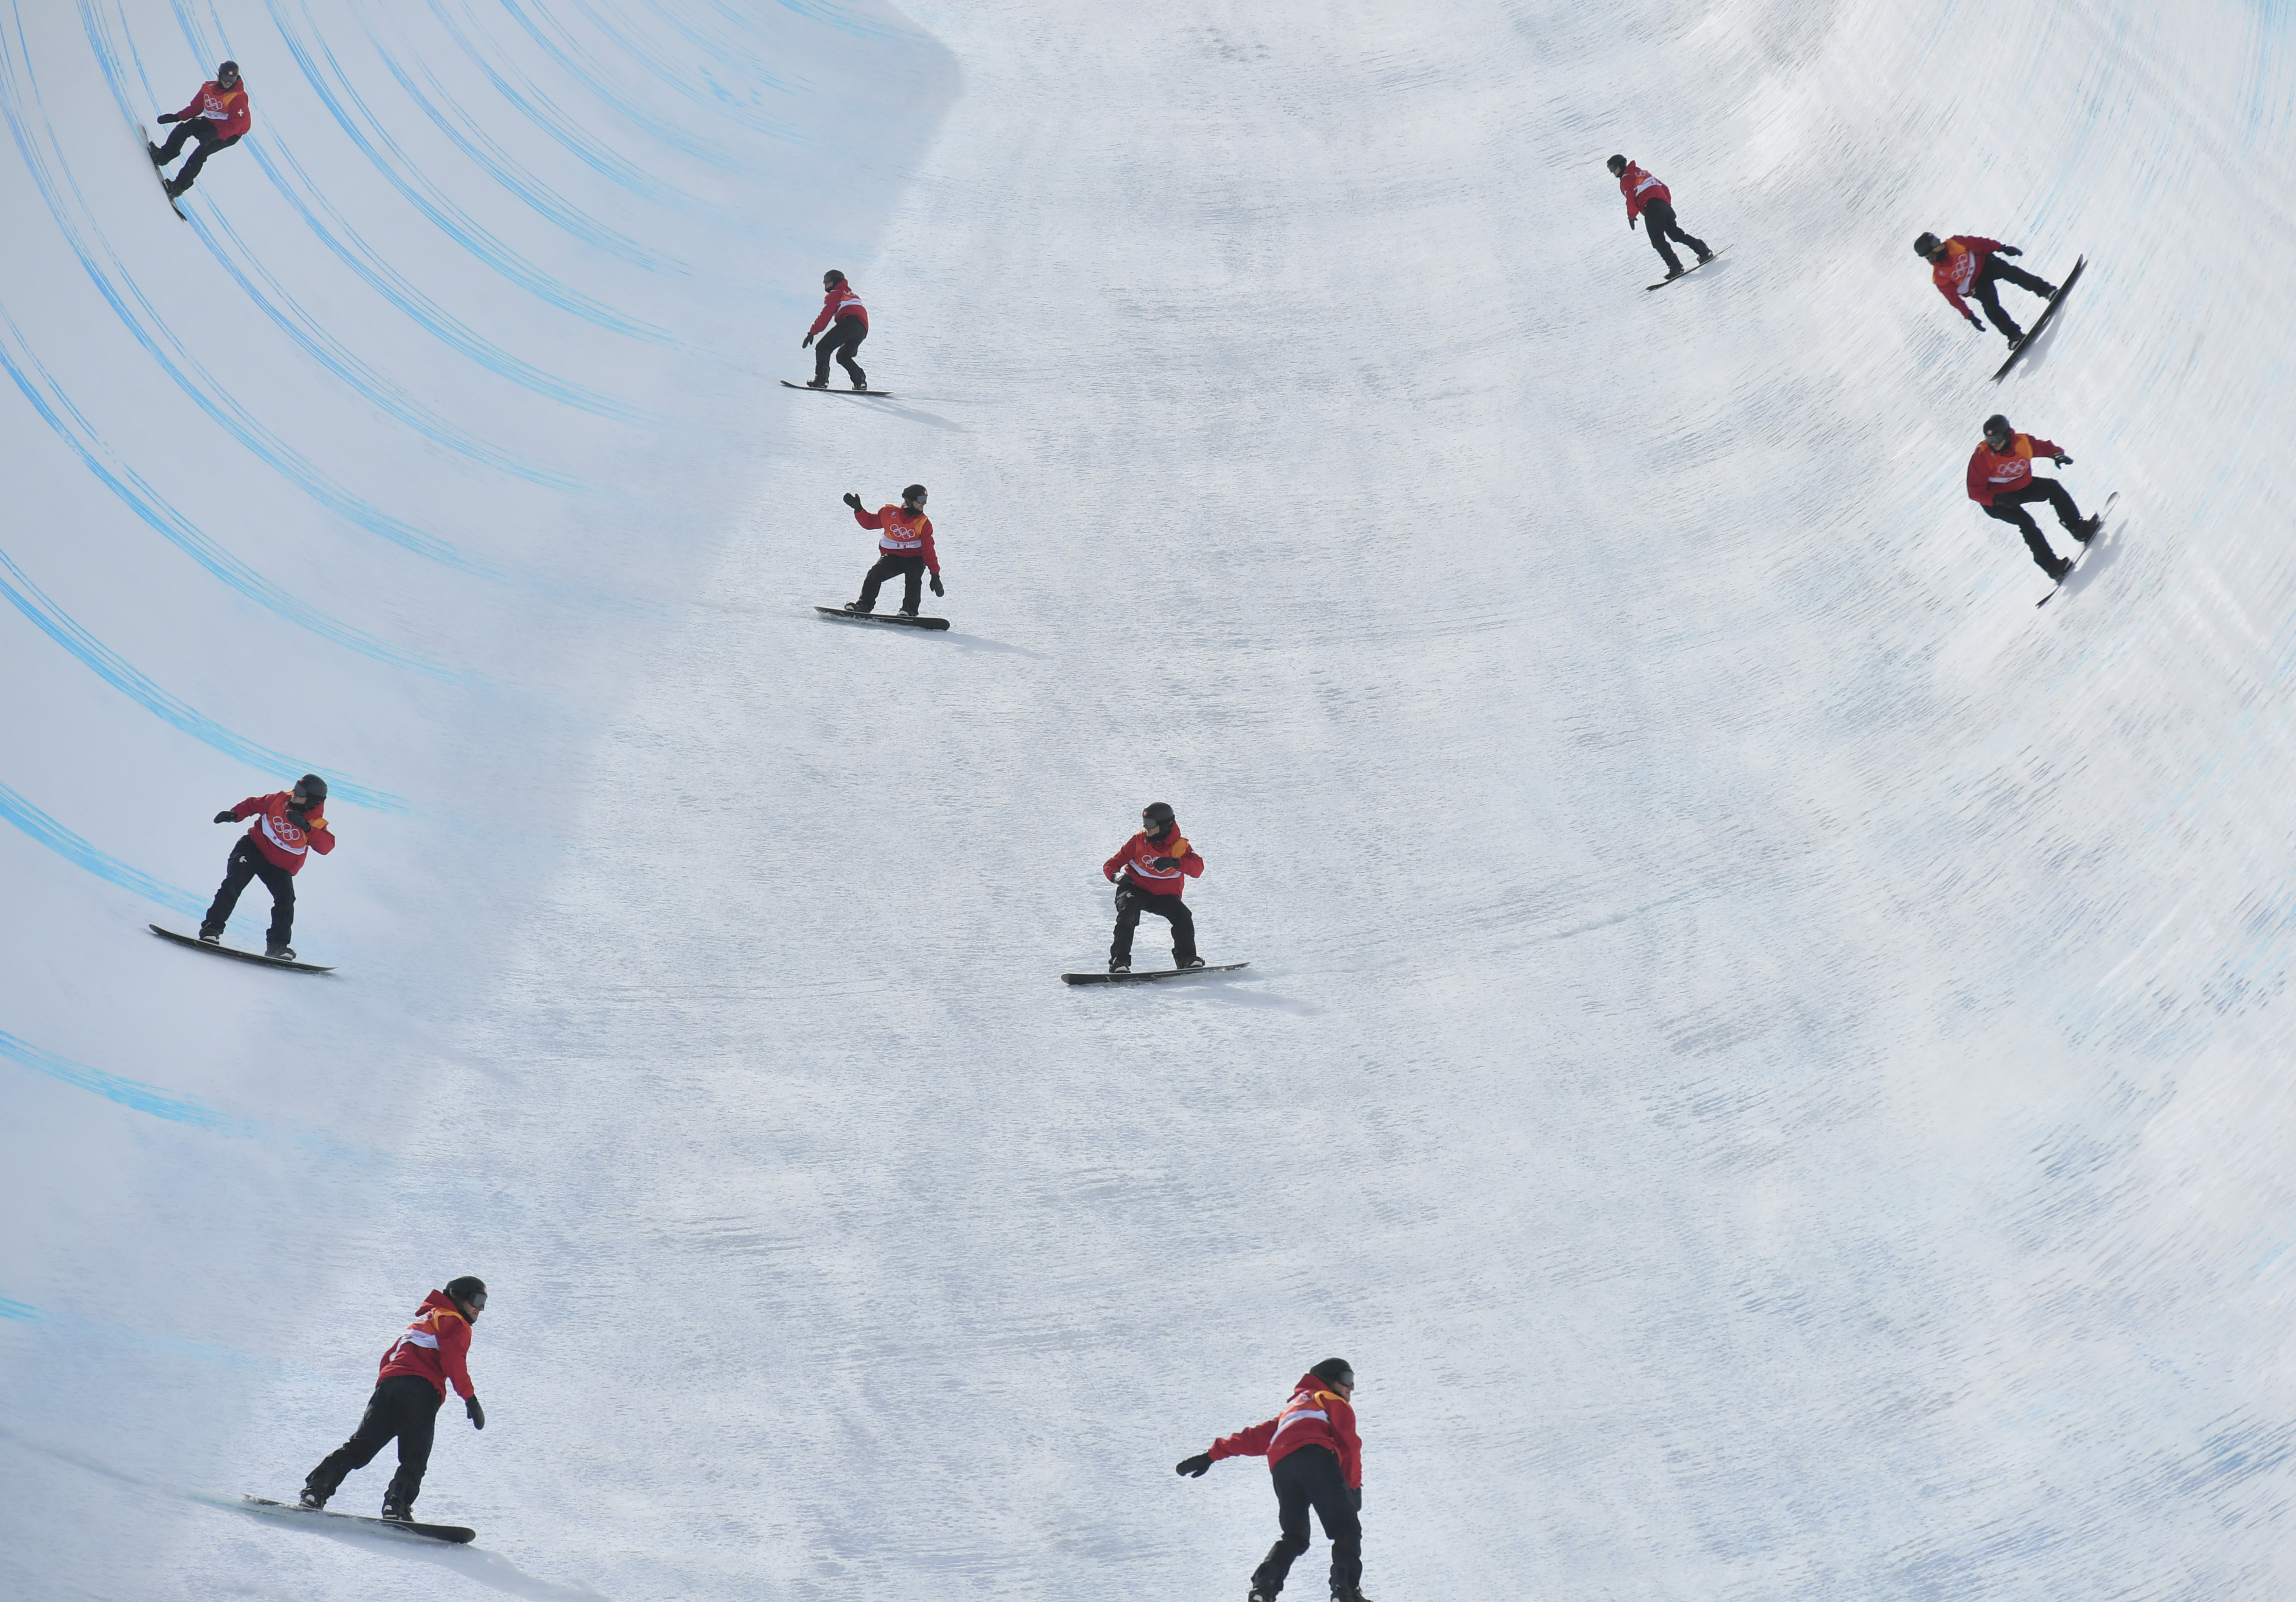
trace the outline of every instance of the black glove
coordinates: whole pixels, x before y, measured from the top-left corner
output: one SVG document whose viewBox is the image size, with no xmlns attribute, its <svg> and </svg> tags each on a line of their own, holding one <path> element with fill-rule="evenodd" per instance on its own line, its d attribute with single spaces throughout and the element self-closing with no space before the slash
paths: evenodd
<svg viewBox="0 0 2296 1602">
<path fill-rule="evenodd" d="M 1193 1477 L 1201 1477 L 1209 1471 L 1213 1460 L 1208 1453 L 1201 1453 L 1185 1459 L 1177 1465 L 1176 1471 L 1179 1475 Z"/>
<path fill-rule="evenodd" d="M 930 577 L 930 587 L 932 594 L 937 597 L 945 597 L 945 589 L 940 576 L 936 573 Z"/>
<path fill-rule="evenodd" d="M 466 1412 L 475 1428 L 482 1431 L 486 1424 L 485 1413 L 477 1397 L 473 1395 L 466 1399 Z"/>
<path fill-rule="evenodd" d="M 1984 331 L 1985 324 L 1974 313 L 1964 313 L 1966 319 L 1972 327 L 1980 332 Z"/>
<path fill-rule="evenodd" d="M 809 333 L 801 341 L 800 349 L 809 348 L 814 341 L 814 336 Z"/>
<path fill-rule="evenodd" d="M 1158 856 L 1152 860 L 1152 865 L 1160 871 L 1168 871 L 1177 865 L 1179 860 L 1169 856 Z"/>
<path fill-rule="evenodd" d="M 218 813 L 214 817 L 213 821 L 219 824 L 234 822 L 239 821 L 234 812 L 226 810 Z"/>
<path fill-rule="evenodd" d="M 2003 246 L 1997 251 L 1998 255 L 2013 257 L 2021 257 L 2021 250 L 2018 248 L 2008 246 Z"/>
<path fill-rule="evenodd" d="M 2061 469 L 2071 464 L 2072 459 L 2068 455 L 2059 452 L 2052 459 L 2054 465 Z"/>
<path fill-rule="evenodd" d="M 285 815 L 291 823 L 299 829 L 308 829 L 307 815 L 303 809 L 291 805 L 285 809 Z"/>
<path fill-rule="evenodd" d="M 159 123 L 164 125 L 176 123 L 180 119 L 176 113 L 166 113 L 158 115 L 155 120 Z"/>
<path fill-rule="evenodd" d="M 857 494 L 848 493 L 841 497 L 844 503 L 857 511 L 862 510 L 862 503 Z"/>
</svg>

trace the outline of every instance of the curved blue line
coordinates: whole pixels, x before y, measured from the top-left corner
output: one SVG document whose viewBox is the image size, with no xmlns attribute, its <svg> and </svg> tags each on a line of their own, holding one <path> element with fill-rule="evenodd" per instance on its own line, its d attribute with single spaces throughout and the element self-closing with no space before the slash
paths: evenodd
<svg viewBox="0 0 2296 1602">
<path fill-rule="evenodd" d="M 96 639 L 33 584 L 4 551 L 0 549 L 0 593 L 40 630 L 104 680 L 147 710 L 195 739 L 252 768 L 288 781 L 306 772 L 318 772 L 329 781 L 331 797 L 373 810 L 406 814 L 411 808 L 401 797 L 358 783 L 326 767 L 293 759 L 258 745 L 217 723 L 166 691 Z"/>
<path fill-rule="evenodd" d="M 576 60 L 570 49 L 549 38 L 514 0 L 498 0 L 502 5 L 545 53 L 637 130 L 710 166 L 743 176 L 756 176 L 759 171 L 754 165 L 724 152 L 670 124 L 657 120 L 641 120 L 627 110 L 624 97 L 610 88 L 594 70 Z"/>
<path fill-rule="evenodd" d="M 231 1134 L 251 1134 L 251 1126 L 163 1090 L 62 1058 L 38 1049 L 4 1031 L 0 1031 L 0 1054 L 58 1081 L 90 1091 L 127 1108 L 175 1122 Z"/>
<path fill-rule="evenodd" d="M 4 784 L 0 784 L 0 814 L 21 831 L 90 873 L 155 903 L 188 916 L 202 915 L 208 903 L 192 893 L 160 882 L 111 856 L 65 827 Z"/>
<path fill-rule="evenodd" d="M 757 114 L 718 87 L 706 62 L 698 74 L 662 61 L 637 37 L 619 29 L 586 0 L 561 0 L 579 12 L 627 57 L 637 62 L 675 93 L 767 137 L 808 149 L 819 146 L 819 138 Z M 714 94 L 703 95 L 693 87 L 696 75 L 710 82 Z M 791 86 L 772 74 L 761 74 L 772 87 L 786 90 Z M 507 6 L 515 7 L 516 0 L 501 0 Z"/>
</svg>

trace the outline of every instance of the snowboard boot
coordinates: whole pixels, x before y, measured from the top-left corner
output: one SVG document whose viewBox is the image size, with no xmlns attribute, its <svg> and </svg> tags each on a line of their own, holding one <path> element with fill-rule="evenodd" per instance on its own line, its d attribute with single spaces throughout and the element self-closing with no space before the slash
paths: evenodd
<svg viewBox="0 0 2296 1602">
<path fill-rule="evenodd" d="M 857 601 L 846 604 L 845 610 L 858 615 L 866 616 L 873 614 L 873 606 L 864 606 Z"/>
<path fill-rule="evenodd" d="M 2103 519 L 2101 513 L 2083 519 L 2070 530 L 2077 541 L 2085 545 L 2090 543 L 2101 530 Z"/>
<path fill-rule="evenodd" d="M 1359 1587 L 1344 1588 L 1334 1587 L 1332 1592 L 1333 1602 L 1370 1602 Z"/>
<path fill-rule="evenodd" d="M 166 158 L 159 146 L 147 141 L 146 145 L 148 154 L 156 168 L 163 167 Z"/>
<path fill-rule="evenodd" d="M 1120 974 L 1128 974 L 1131 970 L 1131 963 L 1128 960 L 1111 960 L 1107 970 L 1112 975 Z"/>
<path fill-rule="evenodd" d="M 826 378 L 823 378 L 808 381 L 804 387 L 814 389 L 825 389 L 829 387 Z"/>
<path fill-rule="evenodd" d="M 202 930 L 198 936 L 200 943 L 213 945 L 220 945 L 219 934 L 211 934 Z"/>
<path fill-rule="evenodd" d="M 266 958 L 278 960 L 293 960 L 297 958 L 292 947 L 283 944 L 266 944 L 265 954 Z"/>
<path fill-rule="evenodd" d="M 1279 1593 L 1275 1593 L 1265 1590 L 1258 1585 L 1254 1585 L 1248 1593 L 1247 1602 L 1275 1602 L 1275 1596 Z"/>
<path fill-rule="evenodd" d="M 2060 292 L 2059 287 L 2044 284 L 2040 292 L 2046 300 L 2054 300 Z"/>
<path fill-rule="evenodd" d="M 852 389 L 857 392 L 865 390 L 867 387 L 866 373 L 857 366 L 849 370 L 852 380 Z"/>
<path fill-rule="evenodd" d="M 400 1499 L 396 1492 L 389 1492 L 384 1498 L 381 1511 L 381 1517 L 387 1521 L 406 1523 L 413 1523 L 411 1503 Z"/>
<path fill-rule="evenodd" d="M 320 1491 L 316 1485 L 308 1483 L 299 1491 L 299 1506 L 310 1510 L 323 1510 L 329 1498 L 328 1494 Z"/>
<path fill-rule="evenodd" d="M 2071 570 L 2074 564 L 2069 560 L 2060 558 L 2044 569 L 2054 583 L 2061 585 Z"/>
<path fill-rule="evenodd" d="M 903 607 L 898 609 L 897 615 L 903 617 L 914 618 L 919 615 L 917 609 L 911 607 Z"/>
<path fill-rule="evenodd" d="M 1714 260 L 1714 251 L 1702 249 L 1698 254 L 1698 265 L 1702 266 Z"/>
<path fill-rule="evenodd" d="M 189 185 L 174 179 L 165 180 L 164 185 L 165 191 L 171 200 L 177 199 L 189 189 Z"/>
<path fill-rule="evenodd" d="M 1186 971 L 1203 969 L 1206 965 L 1205 961 L 1200 955 L 1183 961 L 1175 957 L 1175 969 L 1179 971 Z"/>
<path fill-rule="evenodd" d="M 1669 282 L 1682 275 L 1687 270 L 1678 265 L 1669 268 L 1665 274 L 1662 282 Z"/>
</svg>

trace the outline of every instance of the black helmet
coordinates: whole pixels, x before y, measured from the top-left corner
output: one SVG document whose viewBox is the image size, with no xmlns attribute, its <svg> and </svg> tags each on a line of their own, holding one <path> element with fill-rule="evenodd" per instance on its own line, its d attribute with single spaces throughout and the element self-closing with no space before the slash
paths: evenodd
<svg viewBox="0 0 2296 1602">
<path fill-rule="evenodd" d="M 325 801 L 329 794 L 326 781 L 317 774 L 307 773 L 295 782 L 294 790 L 305 796 L 308 804 L 315 806 Z"/>
<path fill-rule="evenodd" d="M 1608 159 L 1606 165 L 1609 171 L 1615 176 L 1622 175 L 1628 163 L 1627 158 L 1620 154 L 1614 154 Z"/>
<path fill-rule="evenodd" d="M 1926 259 L 1932 256 L 1939 248 L 1941 241 L 1933 233 L 1924 232 L 1918 235 L 1914 247 L 1918 256 Z"/>
<path fill-rule="evenodd" d="M 824 282 L 826 286 L 846 282 L 846 275 L 840 271 L 831 269 L 824 274 Z"/>
<path fill-rule="evenodd" d="M 234 61 L 226 60 L 220 63 L 217 70 L 217 82 L 227 84 L 236 79 L 240 74 L 239 65 Z"/>
<path fill-rule="evenodd" d="M 1351 1366 L 1347 1360 L 1333 1358 L 1321 1361 L 1308 1371 L 1311 1375 L 1327 1383 L 1344 1386 L 1350 1390 L 1355 1389 L 1355 1378 Z"/>
<path fill-rule="evenodd" d="M 473 1313 L 483 1310 L 488 1290 L 483 1280 L 476 1276 L 463 1276 L 448 1281 L 444 1292 L 460 1306 Z"/>
<path fill-rule="evenodd" d="M 1167 828 L 1175 821 L 1176 815 L 1173 808 L 1169 804 L 1160 801 L 1150 805 L 1142 811 L 1144 822 L 1156 829 Z"/>
<path fill-rule="evenodd" d="M 911 504 L 922 501 L 928 497 L 927 487 L 921 484 L 913 484 L 905 487 L 903 493 L 904 503 Z"/>
<path fill-rule="evenodd" d="M 1983 424 L 1982 432 L 1988 439 L 2010 437 L 2013 432 L 2011 424 L 2005 415 L 1997 413 L 1988 418 Z"/>
</svg>

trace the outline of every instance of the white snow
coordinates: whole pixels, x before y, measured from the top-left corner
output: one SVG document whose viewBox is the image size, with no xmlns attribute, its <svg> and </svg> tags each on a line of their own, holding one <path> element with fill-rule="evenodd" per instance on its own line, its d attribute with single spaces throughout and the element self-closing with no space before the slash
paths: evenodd
<svg viewBox="0 0 2296 1602">
<path fill-rule="evenodd" d="M 1366 1590 L 1376 1598 L 2276 1598 L 2296 1593 L 2291 1047 L 2296 570 L 2290 546 L 2296 13 L 2282 4 L 1603 3 L 1064 5 L 946 0 L 11 0 L 0 17 L 0 1597 L 1235 1598 L 1275 1531 L 1258 1463 L 1181 1481 L 1171 1463 L 1273 1410 L 1308 1363 L 1351 1358 L 1366 1443 Z M 480 1530 L 462 1551 L 283 1530 L 228 1504 L 292 1490 L 354 1424 L 379 1356 L 429 1288 L 465 1271 L 491 1283 L 472 1361 L 490 1428 L 446 1410 L 421 1512 Z M 206 960 L 142 932 L 197 920 L 233 837 L 208 817 L 315 766 L 342 845 L 302 874 L 296 944 L 330 979 Z M 1070 993 L 1054 976 L 1103 961 L 1111 910 L 1098 865 L 1160 797 L 1210 864 L 1190 893 L 1209 958 L 1253 962 L 1238 980 Z M 1996 408 L 2070 452 L 2072 492 L 2126 514 L 2062 599 L 1961 487 L 1980 420 Z M 2052 332 L 2005 384 L 1908 249 L 1923 228 L 2006 238 L 2046 276 L 2091 263 Z M 825 624 L 872 556 L 838 496 L 889 499 L 929 484 L 955 628 L 933 637 Z M 243 63 L 257 121 L 170 216 L 135 143 L 227 53 Z M 820 272 L 840 266 L 867 299 L 877 403 L 789 393 Z M 1618 150 L 1653 168 L 1725 261 L 1666 292 L 1601 163 Z M 334 1504 L 372 1512 L 389 1453 Z M 1323 1594 L 1321 1536 L 1290 1594 Z"/>
</svg>

